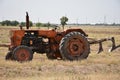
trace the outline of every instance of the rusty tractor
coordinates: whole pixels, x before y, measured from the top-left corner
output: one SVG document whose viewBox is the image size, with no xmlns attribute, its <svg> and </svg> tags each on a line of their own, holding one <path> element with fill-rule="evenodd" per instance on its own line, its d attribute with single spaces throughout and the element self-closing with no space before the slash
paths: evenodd
<svg viewBox="0 0 120 80">
<path fill-rule="evenodd" d="M 71 60 L 77 60 L 86 59 L 88 56 L 90 52 L 90 44 L 94 44 L 99 43 L 99 49 L 98 53 L 102 51 L 103 51 L 102 44 L 103 41 L 111 40 L 113 44 L 112 43 L 112 48 L 109 50 L 111 51 L 115 49 L 115 42 L 114 37 L 107 39 L 98 40 L 94 40 L 90 38 L 88 38 L 88 35 L 81 29 L 68 29 L 64 31 L 60 32 L 56 31 L 55 29 L 49 30 L 30 30 L 29 27 L 29 17 L 27 11 L 26 14 L 26 28 L 28 29 L 22 29 L 22 27 L 21 26 L 20 30 L 11 30 L 10 32 L 11 38 L 10 36 L 11 42 L 11 44 L 9 46 L 9 51 L 6 56 L 6 60 L 14 60 L 22 62 L 25 61 L 29 61 L 33 59 L 33 55 L 35 52 L 38 53 L 43 54 L 45 53 L 48 59 L 60 59 L 73 61 Z M 5 46 L 7 45 L 2 45 Z"/>
</svg>

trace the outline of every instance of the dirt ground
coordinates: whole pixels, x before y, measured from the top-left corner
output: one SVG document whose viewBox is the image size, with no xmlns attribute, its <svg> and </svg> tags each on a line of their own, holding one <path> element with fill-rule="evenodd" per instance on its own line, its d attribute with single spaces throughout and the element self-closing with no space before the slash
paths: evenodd
<svg viewBox="0 0 120 80">
<path fill-rule="evenodd" d="M 7 61 L 5 60 L 5 56 L 8 51 L 8 49 L 4 47 L 0 47 L 0 80 L 40 80 L 116 80 L 120 79 L 120 47 L 119 47 L 115 50 L 114 51 L 109 53 L 108 50 L 110 48 L 111 44 L 111 42 L 107 41 L 109 42 L 104 42 L 104 50 L 102 53 L 98 54 L 95 53 L 98 51 L 98 45 L 91 45 L 91 52 L 89 56 L 86 60 L 78 61 L 72 61 L 54 60 L 49 60 L 47 59 L 45 54 L 36 54 L 35 52 L 33 60 L 29 62 L 20 63 L 15 61 Z M 91 26 L 93 27 L 78 27 L 81 28 L 91 37 L 93 37 L 96 39 L 107 37 L 111 37 L 113 36 L 115 37 L 116 45 L 119 45 L 120 43 L 120 27 L 97 27 Z M 0 44 L 8 44 L 10 43 L 9 36 L 9 30 L 13 29 L 12 28 L 2 27 L 0 27 Z"/>
</svg>

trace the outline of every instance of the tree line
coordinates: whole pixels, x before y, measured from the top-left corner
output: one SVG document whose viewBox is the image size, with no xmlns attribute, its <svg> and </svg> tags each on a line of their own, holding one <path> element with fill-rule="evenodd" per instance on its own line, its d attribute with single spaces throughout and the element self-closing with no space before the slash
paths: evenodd
<svg viewBox="0 0 120 80">
<path fill-rule="evenodd" d="M 5 26 L 19 26 L 17 25 L 22 26 L 24 26 L 22 27 L 26 26 L 26 22 L 20 22 L 15 20 L 13 21 L 9 20 L 5 20 L 1 22 L 0 21 L 0 25 Z M 40 22 L 34 23 L 31 21 L 29 21 L 29 23 L 30 27 L 34 25 L 38 27 L 54 27 L 56 26 L 49 23 L 51 22 L 46 23 L 42 23 Z M 64 26 L 68 23 L 66 23 L 68 20 L 68 18 L 64 16 L 60 18 L 61 24 L 64 30 Z"/>
<path fill-rule="evenodd" d="M 5 26 L 24 26 L 22 27 L 26 26 L 26 22 L 21 22 L 14 20 L 15 21 L 6 20 L 1 22 L 0 21 L 0 25 Z M 42 23 L 40 22 L 34 23 L 31 21 L 29 21 L 30 25 L 29 23 L 30 27 L 34 25 L 38 27 L 47 27 L 54 26 L 48 22 L 49 23 Z"/>
<path fill-rule="evenodd" d="M 26 26 L 26 22 L 20 22 L 15 20 L 11 21 L 9 20 L 5 20 L 1 22 L 0 21 L 0 25 L 5 26 L 24 26 L 22 27 Z M 33 23 L 31 20 L 30 22 L 30 28 L 31 26 L 42 27 L 49 27 L 47 28 L 52 27 L 56 27 L 56 25 L 49 23 L 51 22 L 45 23 L 40 23 L 42 22 Z M 69 24 L 67 25 L 75 25 L 79 26 L 83 25 L 84 26 L 88 25 L 89 27 L 89 25 L 92 26 L 92 25 L 97 26 L 120 26 L 120 24 L 112 23 L 114 24 L 106 24 L 102 23 L 90 24 L 80 24 L 76 23 L 78 24 L 74 23 Z M 67 24 L 68 18 L 65 16 L 64 16 L 60 18 L 60 23 L 62 26 L 64 30 L 64 26 Z"/>
<path fill-rule="evenodd" d="M 0 23 L 2 26 L 16 26 L 20 23 L 19 22 L 15 20 L 15 21 L 6 20 L 1 22 Z"/>
<path fill-rule="evenodd" d="M 19 25 L 24 26 L 27 24 L 25 22 L 21 22 L 14 20 L 13 21 L 9 20 L 5 20 L 1 22 L 0 23 L 2 26 L 17 26 Z M 33 26 L 33 24 L 31 20 L 30 22 L 30 26 Z"/>
</svg>

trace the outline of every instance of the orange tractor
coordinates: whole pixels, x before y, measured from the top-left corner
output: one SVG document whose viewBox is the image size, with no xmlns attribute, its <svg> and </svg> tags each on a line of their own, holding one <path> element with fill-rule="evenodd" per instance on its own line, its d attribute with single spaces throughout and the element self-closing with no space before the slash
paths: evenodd
<svg viewBox="0 0 120 80">
<path fill-rule="evenodd" d="M 69 29 L 65 31 L 61 32 L 57 32 L 55 29 L 51 30 L 29 30 L 29 17 L 27 12 L 26 17 L 26 25 L 27 29 L 25 30 L 22 29 L 22 28 L 19 30 L 12 30 L 10 31 L 11 39 L 11 43 L 9 47 L 9 51 L 6 56 L 6 60 L 11 60 L 24 61 L 28 61 L 33 59 L 33 56 L 34 52 L 40 53 L 41 54 L 46 53 L 46 56 L 50 59 L 55 59 L 60 58 L 66 60 L 74 60 L 83 59 L 87 58 L 90 52 L 90 46 L 88 41 L 86 37 L 87 37 L 87 34 L 81 29 Z"/>
<path fill-rule="evenodd" d="M 102 51 L 103 51 L 102 44 L 103 41 L 111 40 L 113 44 L 112 43 L 112 48 L 110 50 L 111 52 L 114 48 L 115 50 L 115 44 L 114 37 L 113 37 L 109 39 L 95 40 L 86 37 L 89 36 L 81 29 L 67 29 L 66 31 L 60 32 L 56 31 L 55 29 L 51 30 L 29 30 L 29 17 L 27 12 L 26 17 L 26 25 L 27 29 L 23 30 L 21 26 L 20 30 L 11 30 L 10 32 L 11 38 L 11 44 L 9 46 L 9 51 L 6 56 L 6 60 L 16 60 L 21 62 L 25 61 L 29 61 L 33 59 L 33 55 L 35 52 L 38 53 L 43 54 L 45 53 L 49 60 L 50 59 L 56 59 L 71 60 L 79 60 L 87 58 L 90 52 L 90 44 L 94 44 L 99 43 L 99 49 L 98 53 Z"/>
</svg>

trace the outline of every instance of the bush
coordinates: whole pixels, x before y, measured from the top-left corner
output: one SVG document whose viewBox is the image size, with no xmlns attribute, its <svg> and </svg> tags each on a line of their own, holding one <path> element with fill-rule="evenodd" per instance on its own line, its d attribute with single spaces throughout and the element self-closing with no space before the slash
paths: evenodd
<svg viewBox="0 0 120 80">
<path fill-rule="evenodd" d="M 15 20 L 16 21 L 4 20 L 6 21 L 2 21 L 1 24 L 3 26 L 16 26 L 20 23 L 19 22 Z"/>
</svg>

